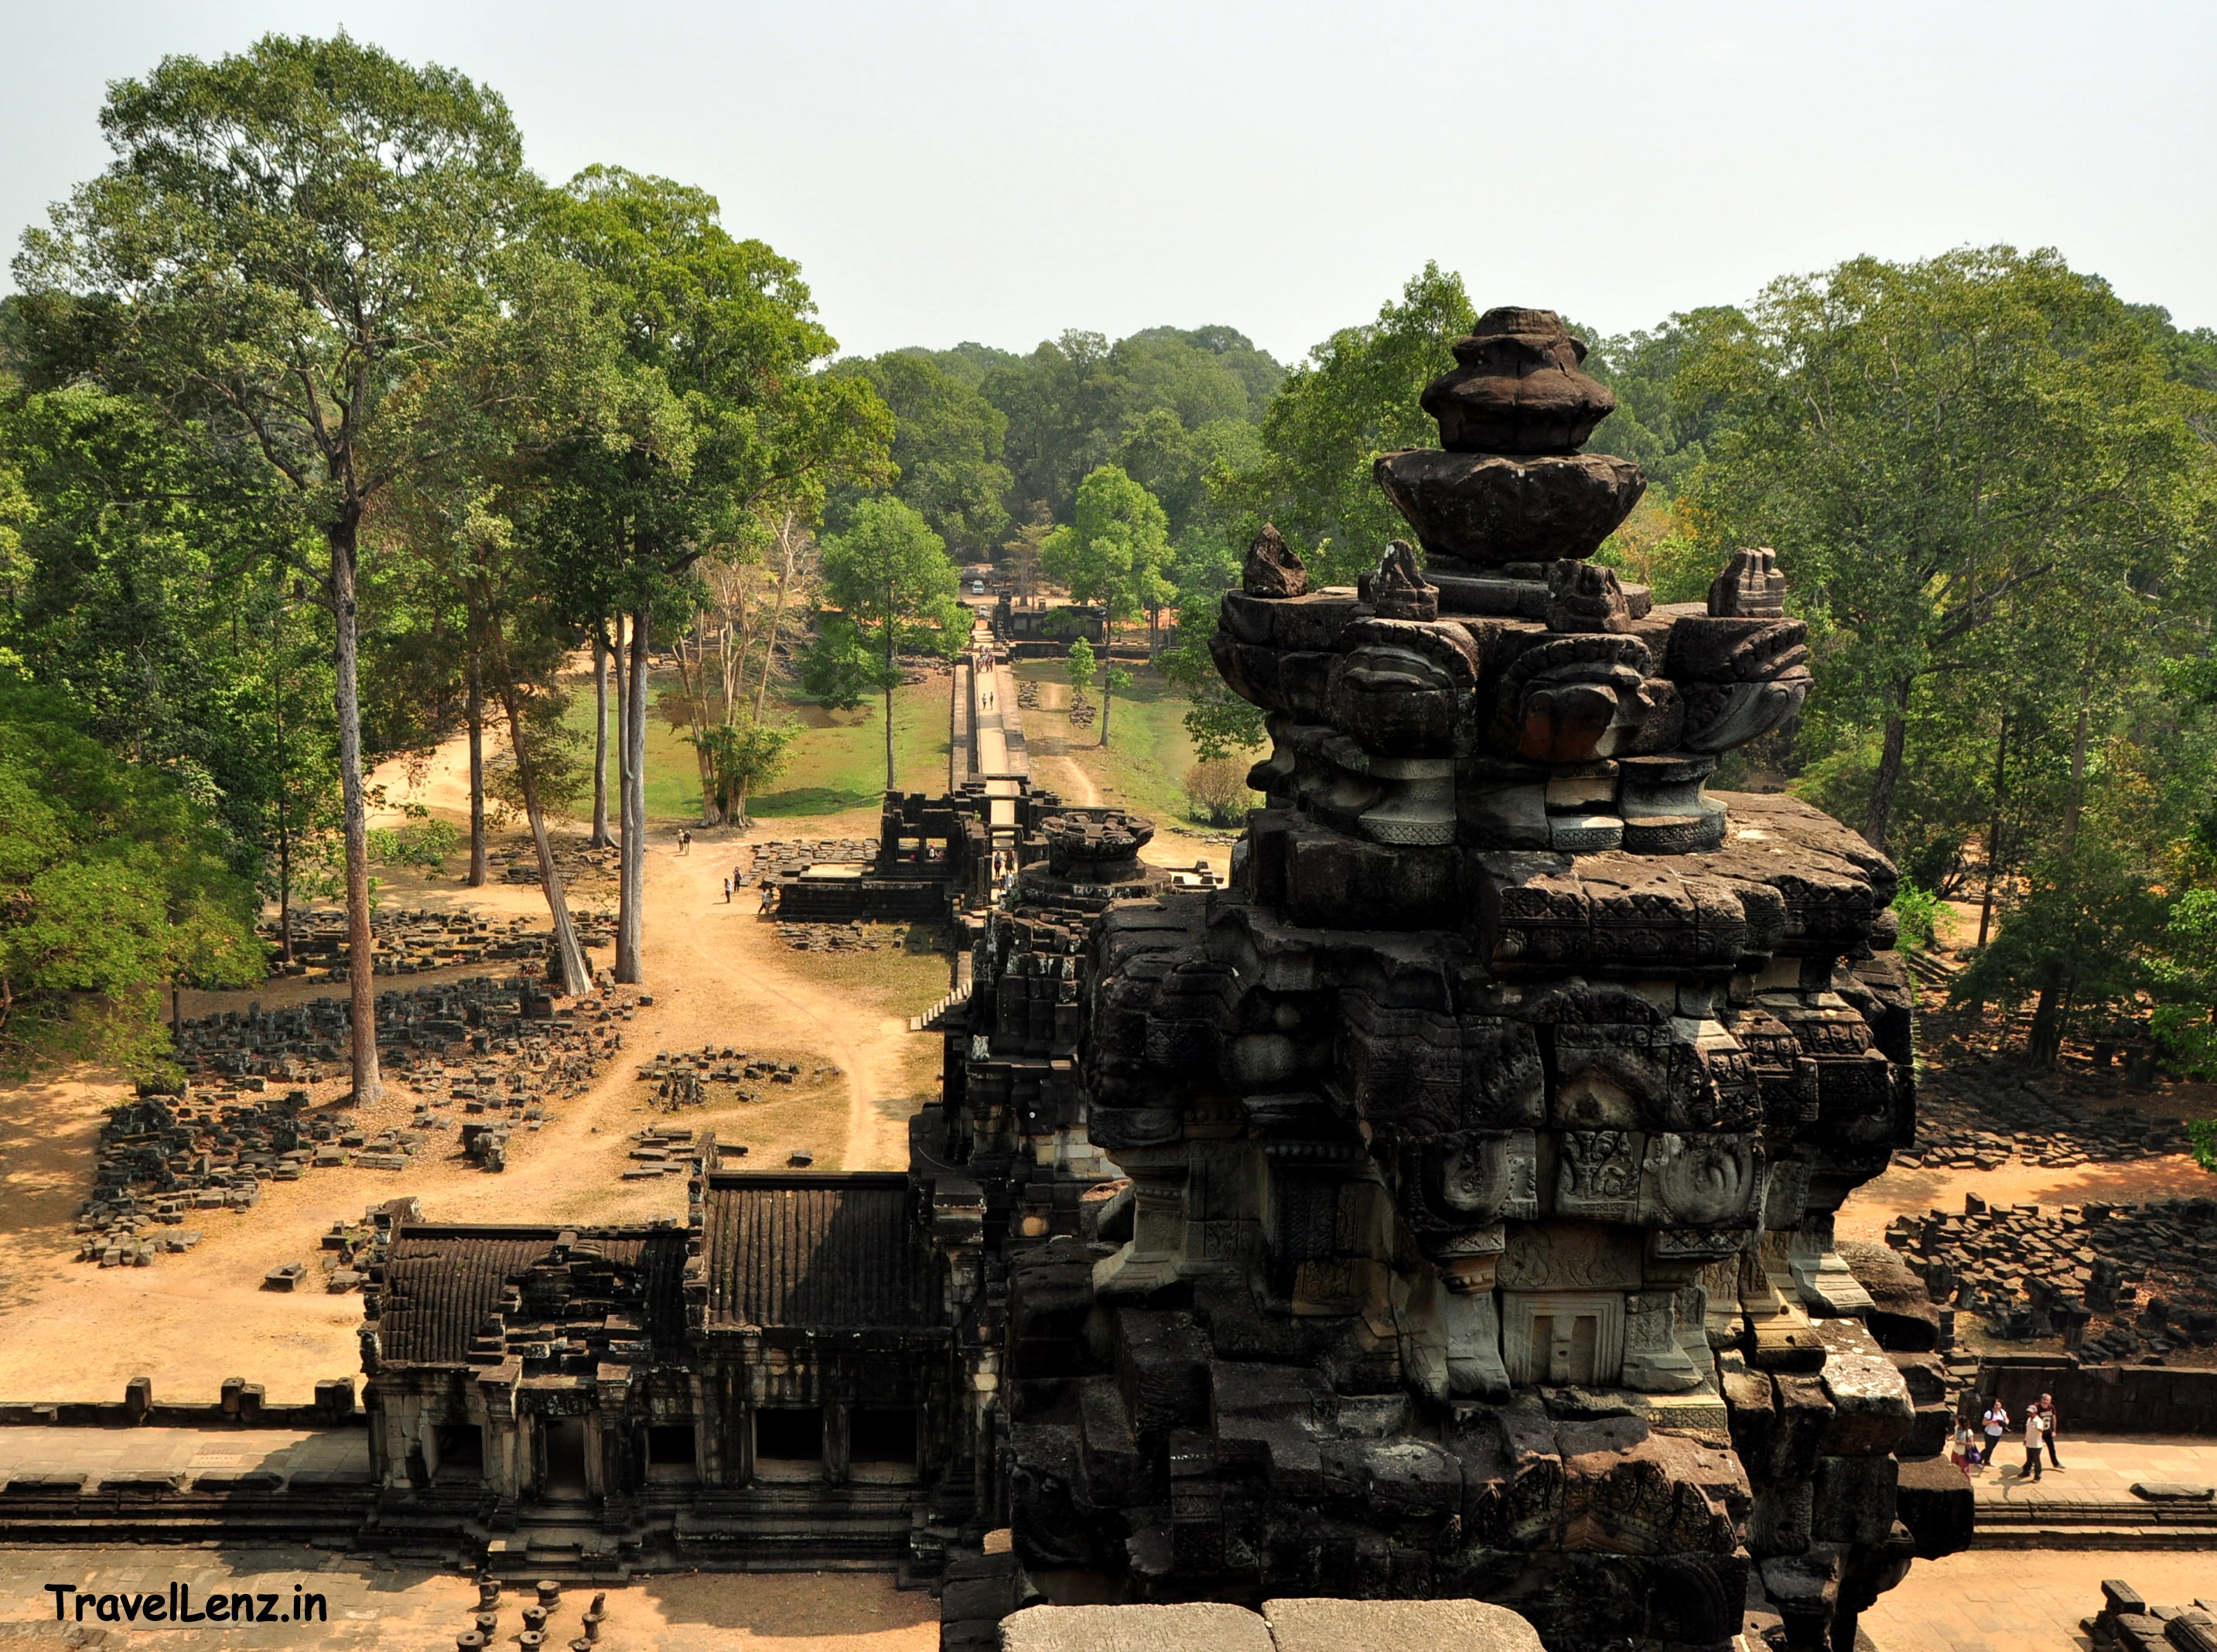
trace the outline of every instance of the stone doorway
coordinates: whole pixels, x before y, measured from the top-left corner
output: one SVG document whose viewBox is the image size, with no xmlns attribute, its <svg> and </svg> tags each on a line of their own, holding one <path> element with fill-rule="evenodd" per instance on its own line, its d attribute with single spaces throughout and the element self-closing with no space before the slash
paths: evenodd
<svg viewBox="0 0 2217 1652">
<path fill-rule="evenodd" d="M 549 1501 L 583 1501 L 590 1495 L 586 1470 L 587 1428 L 582 1419 L 547 1419 L 541 1422 L 545 1444 L 545 1464 L 540 1495 Z"/>
<path fill-rule="evenodd" d="M 1519 1385 L 1613 1385 L 1620 1380 L 1623 1361 L 1625 1313 L 1622 1294 L 1617 1292 L 1505 1291 L 1503 1316 L 1504 1352 L 1510 1383 Z"/>
</svg>

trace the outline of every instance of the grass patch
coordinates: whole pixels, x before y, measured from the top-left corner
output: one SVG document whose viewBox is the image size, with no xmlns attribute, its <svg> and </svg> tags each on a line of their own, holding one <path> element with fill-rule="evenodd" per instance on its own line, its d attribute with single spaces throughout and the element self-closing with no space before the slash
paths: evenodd
<svg viewBox="0 0 2217 1652">
<path fill-rule="evenodd" d="M 869 952 L 850 952 L 785 949 L 781 961 L 789 971 L 838 990 L 859 1008 L 907 1017 L 923 1013 L 947 993 L 950 981 L 948 933 L 939 925 L 905 925 L 901 946 Z M 865 925 L 865 928 L 880 938 L 900 926 Z M 929 1041 L 936 1057 L 938 1044 Z"/>
<path fill-rule="evenodd" d="M 804 727 L 786 768 L 770 792 L 750 800 L 750 814 L 766 818 L 821 817 L 875 805 L 883 793 L 884 754 L 881 704 L 874 702 L 849 712 L 774 697 L 773 706 Z M 946 789 L 951 675 L 933 674 L 917 684 L 903 686 L 894 694 L 895 769 L 902 789 L 938 794 Z M 682 735 L 650 711 L 646 737 L 645 804 L 651 821 L 697 823 L 701 797 L 697 754 Z M 587 739 L 584 758 L 590 767 L 595 703 L 589 686 L 574 698 L 566 721 Z M 677 685 L 674 674 L 658 673 L 652 679 L 650 696 Z M 590 807 L 590 788 L 578 806 Z"/>
<path fill-rule="evenodd" d="M 1086 730 L 1070 725 L 1061 712 L 1026 712 L 1028 738 L 1060 738 L 1065 754 L 1085 769 L 1109 803 L 1148 817 L 1162 825 L 1198 823 L 1192 814 L 1183 781 L 1196 756 L 1183 721 L 1191 702 L 1151 667 L 1130 667 L 1134 680 L 1131 688 L 1115 696 L 1110 718 L 1111 744 L 1104 749 L 1098 743 L 1099 724 Z M 1046 683 L 1067 683 L 1066 671 L 1059 659 L 1020 662 L 1016 668 L 1018 677 Z M 1098 705 L 1101 693 L 1096 683 L 1088 694 Z"/>
</svg>

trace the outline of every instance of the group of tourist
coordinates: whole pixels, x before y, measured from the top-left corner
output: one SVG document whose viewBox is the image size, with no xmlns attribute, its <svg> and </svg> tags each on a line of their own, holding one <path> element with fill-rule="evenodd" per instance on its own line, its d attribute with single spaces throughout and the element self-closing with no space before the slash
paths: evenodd
<svg viewBox="0 0 2217 1652">
<path fill-rule="evenodd" d="M 1968 1476 L 1972 1470 L 1992 1464 L 2013 1424 L 2008 1412 L 1998 1397 L 1991 1402 L 1976 1426 L 1967 1415 L 1959 1420 L 1955 1433 L 1951 1460 Z M 2027 1458 L 2019 1477 L 2040 1481 L 2043 1475 L 2043 1447 L 2047 1464 L 2062 1470 L 2055 1443 L 2059 1421 L 2052 1395 L 2043 1392 L 2026 1410 L 2021 1432 Z"/>
</svg>

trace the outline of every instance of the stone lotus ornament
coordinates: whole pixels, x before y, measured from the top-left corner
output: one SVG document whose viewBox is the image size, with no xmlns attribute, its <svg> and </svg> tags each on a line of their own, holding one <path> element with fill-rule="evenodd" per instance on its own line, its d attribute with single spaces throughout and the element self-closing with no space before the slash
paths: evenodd
<svg viewBox="0 0 2217 1652">
<path fill-rule="evenodd" d="M 1739 549 L 1709 586 L 1707 599 L 1708 613 L 1713 617 L 1750 618 L 1782 618 L 1787 580 L 1777 567 L 1775 551 L 1768 547 Z"/>
<path fill-rule="evenodd" d="M 1646 478 L 1636 463 L 1613 455 L 1576 453 L 1534 457 L 1417 449 L 1386 453 L 1375 462 L 1374 474 L 1440 572 L 1463 564 L 1489 568 L 1588 558 L 1629 515 L 1646 490 Z"/>
<path fill-rule="evenodd" d="M 1500 306 L 1481 315 L 1470 334 L 1452 346 L 1458 367 L 1427 385 L 1419 404 L 1439 422 L 1442 447 L 1454 453 L 1544 455 L 1575 453 L 1618 404 L 1612 391 L 1581 370 L 1587 348 L 1568 334 L 1555 311 Z"/>
<path fill-rule="evenodd" d="M 1389 453 L 1378 459 L 1374 474 L 1444 574 L 1465 564 L 1497 569 L 1588 558 L 1628 515 L 1646 489 L 1639 465 L 1613 456 L 1577 451 L 1615 405 L 1614 395 L 1580 368 L 1585 352 L 1552 311 L 1504 308 L 1488 311 L 1454 348 L 1459 367 L 1429 385 L 1421 403 L 1439 423 L 1442 448 Z"/>
</svg>

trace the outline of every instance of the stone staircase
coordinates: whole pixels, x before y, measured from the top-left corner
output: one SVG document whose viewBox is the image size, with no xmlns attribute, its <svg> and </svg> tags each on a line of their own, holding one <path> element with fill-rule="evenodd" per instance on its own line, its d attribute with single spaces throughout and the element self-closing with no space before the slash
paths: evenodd
<svg viewBox="0 0 2217 1652">
<path fill-rule="evenodd" d="M 940 1018 L 967 1004 L 973 994 L 973 983 L 966 981 L 952 989 L 929 1008 L 920 1014 L 909 1018 L 908 1029 L 913 1032 L 931 1030 L 945 1030 L 938 1026 Z"/>
</svg>

